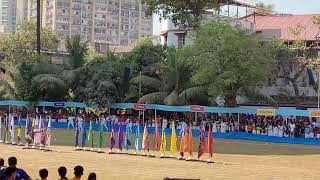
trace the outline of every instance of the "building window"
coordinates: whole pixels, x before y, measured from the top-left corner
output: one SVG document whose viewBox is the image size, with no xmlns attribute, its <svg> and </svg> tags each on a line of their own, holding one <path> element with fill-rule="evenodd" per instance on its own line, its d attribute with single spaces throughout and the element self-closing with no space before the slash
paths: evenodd
<svg viewBox="0 0 320 180">
<path fill-rule="evenodd" d="M 185 45 L 185 34 L 177 34 L 178 38 L 178 46 L 181 46 Z"/>
</svg>

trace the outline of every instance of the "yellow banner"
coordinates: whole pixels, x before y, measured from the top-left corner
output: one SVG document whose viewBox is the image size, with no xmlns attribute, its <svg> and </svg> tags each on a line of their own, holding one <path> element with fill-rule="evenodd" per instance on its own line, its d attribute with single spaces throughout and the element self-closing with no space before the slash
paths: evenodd
<svg viewBox="0 0 320 180">
<path fill-rule="evenodd" d="M 309 116 L 312 117 L 320 117 L 320 109 L 313 109 L 315 110 L 310 110 L 309 112 Z"/>
<path fill-rule="evenodd" d="M 257 109 L 257 115 L 266 116 L 275 116 L 275 109 Z"/>
</svg>

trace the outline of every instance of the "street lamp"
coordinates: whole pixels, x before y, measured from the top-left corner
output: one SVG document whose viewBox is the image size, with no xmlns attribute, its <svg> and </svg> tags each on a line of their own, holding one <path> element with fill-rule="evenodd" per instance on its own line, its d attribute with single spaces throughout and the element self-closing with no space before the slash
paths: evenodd
<svg viewBox="0 0 320 180">
<path fill-rule="evenodd" d="M 37 52 L 40 57 L 41 45 L 40 31 L 41 25 L 41 2 L 40 4 L 41 0 L 37 0 Z"/>
</svg>

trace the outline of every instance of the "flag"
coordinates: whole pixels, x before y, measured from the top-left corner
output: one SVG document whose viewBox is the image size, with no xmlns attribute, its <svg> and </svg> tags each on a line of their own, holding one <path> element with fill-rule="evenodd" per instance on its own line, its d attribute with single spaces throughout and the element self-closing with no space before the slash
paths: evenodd
<svg viewBox="0 0 320 180">
<path fill-rule="evenodd" d="M 122 124 L 121 122 L 119 126 L 118 137 L 118 148 L 121 152 L 122 151 L 123 137 L 123 133 Z"/>
<path fill-rule="evenodd" d="M 82 135 L 81 142 L 82 143 L 81 146 L 82 148 L 85 147 L 86 141 L 86 123 L 87 122 L 83 121 L 82 126 L 82 133 L 81 131 Z"/>
<path fill-rule="evenodd" d="M 99 132 L 98 147 L 101 148 L 102 148 L 103 138 L 103 125 L 101 121 L 100 122 L 99 128 Z"/>
<path fill-rule="evenodd" d="M 192 129 L 192 123 L 190 122 L 189 130 L 188 139 L 188 143 L 189 153 L 192 158 L 193 152 L 193 144 Z"/>
<path fill-rule="evenodd" d="M 212 158 L 212 147 L 213 141 L 212 134 L 211 125 L 212 127 L 211 122 L 209 126 L 208 137 L 208 149 L 209 157 Z"/>
<path fill-rule="evenodd" d="M 314 78 L 312 70 L 309 68 L 307 68 L 307 72 L 309 80 L 309 85 L 314 86 L 316 84 Z"/>
<path fill-rule="evenodd" d="M 45 121 L 46 117 L 43 117 L 43 119 L 40 115 L 40 124 L 39 122 L 40 131 L 41 135 L 40 133 L 41 137 L 41 145 L 42 143 L 45 147 L 46 143 L 46 138 L 45 125 Z"/>
<path fill-rule="evenodd" d="M 140 141 L 140 129 L 139 131 L 140 127 L 139 122 L 138 123 L 136 133 L 135 145 L 136 151 L 140 151 L 141 150 Z"/>
<path fill-rule="evenodd" d="M 165 129 L 163 125 L 162 127 L 162 131 L 161 142 L 161 146 L 160 150 L 163 155 L 166 153 L 166 137 L 164 129 Z"/>
<path fill-rule="evenodd" d="M 204 130 L 204 126 L 201 126 L 199 138 L 199 143 L 198 154 L 198 158 L 199 158 L 204 154 L 205 150 L 205 139 Z"/>
<path fill-rule="evenodd" d="M 131 146 L 131 140 L 130 142 L 131 136 L 130 130 L 128 125 L 127 123 L 126 127 L 125 140 L 125 146 L 127 151 L 128 151 L 130 144 Z"/>
<path fill-rule="evenodd" d="M 0 116 L 0 142 L 2 142 L 2 116 Z"/>
<path fill-rule="evenodd" d="M 157 119 L 155 119 L 155 124 L 156 122 L 155 127 L 155 135 L 154 133 L 155 139 L 155 147 L 156 151 L 159 151 L 160 147 L 160 141 L 159 132 Z"/>
<path fill-rule="evenodd" d="M 90 143 L 91 147 L 92 149 L 93 147 L 94 139 L 93 135 L 94 135 L 92 123 L 92 121 L 90 121 L 89 127 L 88 142 Z"/>
<path fill-rule="evenodd" d="M 14 129 L 14 116 L 11 115 L 13 114 L 9 114 L 9 118 L 11 122 L 10 123 L 11 140 L 11 143 L 14 144 L 15 144 Z"/>
<path fill-rule="evenodd" d="M 21 141 L 21 135 L 22 137 L 21 132 L 21 116 L 19 115 L 18 124 L 18 128 L 17 133 L 18 145 Z"/>
<path fill-rule="evenodd" d="M 177 140 L 175 128 L 175 122 L 173 119 L 172 126 L 172 132 L 171 139 L 170 150 L 172 154 L 175 154 L 177 152 L 176 143 Z"/>
<path fill-rule="evenodd" d="M 75 133 L 75 137 L 74 144 L 76 148 L 78 147 L 79 143 L 78 139 L 79 137 L 79 128 L 78 121 L 76 121 L 75 128 L 76 126 Z"/>
<path fill-rule="evenodd" d="M 25 128 L 25 135 L 26 145 L 30 145 L 32 141 L 32 131 L 31 133 L 32 129 L 31 131 L 32 126 L 32 122 L 30 122 L 30 117 L 28 114 L 27 116 Z"/>
<path fill-rule="evenodd" d="M 5 126 L 4 129 L 5 127 L 4 131 L 5 129 L 4 133 L 4 137 L 3 141 L 6 142 L 8 141 L 8 133 L 9 127 L 8 129 L 9 124 L 8 119 L 8 115 L 6 115 L 4 125 Z"/>
<path fill-rule="evenodd" d="M 48 124 L 46 134 L 46 143 L 50 148 L 51 144 L 51 138 L 52 134 L 51 129 L 51 115 L 49 115 L 48 120 Z"/>
<path fill-rule="evenodd" d="M 187 146 L 187 140 L 186 131 L 186 127 L 183 127 L 182 131 L 181 140 L 180 144 L 179 153 L 181 157 L 184 157 L 184 152 Z"/>
<path fill-rule="evenodd" d="M 145 151 L 149 151 L 149 147 L 148 136 L 147 124 L 145 122 L 143 135 L 142 144 L 142 149 Z"/>
<path fill-rule="evenodd" d="M 110 142 L 110 150 L 112 151 L 113 148 L 115 144 L 114 133 L 114 122 L 112 125 L 111 137 Z"/>
</svg>

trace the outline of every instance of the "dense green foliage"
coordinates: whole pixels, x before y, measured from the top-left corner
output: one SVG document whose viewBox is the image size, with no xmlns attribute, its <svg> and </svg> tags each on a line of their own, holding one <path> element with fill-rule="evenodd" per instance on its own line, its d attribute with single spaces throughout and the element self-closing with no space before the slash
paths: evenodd
<svg viewBox="0 0 320 180">
<path fill-rule="evenodd" d="M 281 55 L 282 50 L 278 46 L 260 43 L 258 37 L 251 33 L 219 22 L 214 22 L 198 26 L 193 44 L 182 48 L 165 47 L 156 42 L 154 37 L 145 38 L 136 43 L 130 53 L 117 55 L 110 53 L 100 56 L 90 49 L 88 43 L 82 41 L 78 35 L 65 39 L 65 44 L 68 54 L 61 64 L 55 64 L 50 57 L 45 55 L 37 56 L 34 51 L 35 43 L 34 39 L 28 39 L 36 30 L 31 28 L 25 29 L 29 24 L 21 26 L 18 33 L 8 36 L 6 40 L 0 41 L 0 52 L 5 55 L 1 63 L 8 66 L 2 66 L 6 77 L 1 83 L 1 91 L 5 89 L 12 99 L 34 101 L 74 101 L 85 102 L 91 105 L 102 107 L 107 103 L 122 102 L 158 103 L 171 105 L 194 104 L 204 105 L 213 104 L 216 97 L 220 96 L 224 97 L 228 106 L 236 106 L 236 95 L 248 95 L 256 93 L 256 87 L 264 84 L 271 75 L 275 64 L 272 50 L 277 49 Z M 45 39 L 44 50 L 53 51 L 57 48 L 58 41 L 54 34 L 49 31 L 44 30 L 43 39 Z M 19 48 L 16 53 L 12 48 L 5 48 L 8 42 L 15 43 Z M 25 48 L 17 45 L 22 41 L 15 36 L 25 39 Z M 139 88 L 141 84 L 141 93 L 139 96 Z M 7 97 L 1 92 L 2 97 Z"/>
<path fill-rule="evenodd" d="M 153 13 L 158 14 L 163 18 L 171 18 L 175 25 L 177 25 L 181 27 L 197 27 L 201 21 L 202 17 L 204 11 L 210 9 L 216 9 L 218 6 L 219 1 L 217 0 L 196 0 L 192 1 L 188 0 L 144 0 L 141 2 L 145 2 L 149 7 L 149 13 L 151 14 Z"/>
</svg>

